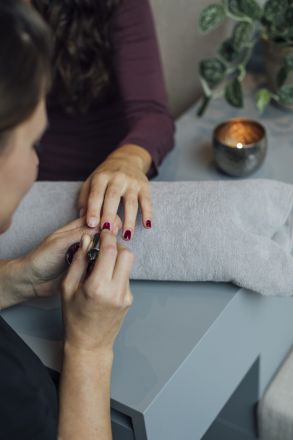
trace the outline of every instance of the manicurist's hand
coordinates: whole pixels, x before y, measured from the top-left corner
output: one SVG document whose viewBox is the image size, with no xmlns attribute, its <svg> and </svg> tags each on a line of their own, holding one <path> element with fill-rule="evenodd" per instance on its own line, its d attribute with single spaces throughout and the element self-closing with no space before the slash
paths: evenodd
<svg viewBox="0 0 293 440">
<path fill-rule="evenodd" d="M 96 350 L 103 353 L 112 352 L 113 345 L 127 311 L 132 303 L 132 296 L 129 285 L 129 278 L 133 262 L 133 254 L 127 249 L 117 244 L 115 236 L 110 231 L 102 231 L 100 241 L 100 251 L 91 274 L 86 277 L 87 263 L 86 255 L 92 239 L 87 235 L 82 236 L 80 249 L 75 255 L 73 261 L 63 282 L 63 306 L 65 330 L 65 342 L 68 347 L 79 350 L 92 352 Z"/>
<path fill-rule="evenodd" d="M 54 294 L 59 286 L 64 272 L 67 268 L 65 261 L 65 255 L 69 247 L 75 242 L 79 242 L 82 236 L 85 232 L 92 234 L 94 231 L 85 226 L 85 218 L 80 218 L 59 229 L 46 238 L 39 246 L 34 249 L 22 259 L 22 267 L 26 274 L 27 281 L 31 284 L 35 296 L 40 297 L 48 296 Z M 121 220 L 116 215 L 113 228 L 115 235 L 121 227 Z"/>
<path fill-rule="evenodd" d="M 118 246 L 114 235 L 109 231 L 102 231 L 101 236 L 99 254 L 91 273 L 87 276 L 87 253 L 91 239 L 87 234 L 83 236 L 79 250 L 75 255 L 73 261 L 63 282 L 63 311 L 65 335 L 63 365 L 60 386 L 60 403 L 58 437 L 63 440 L 77 440 L 81 439 L 94 440 L 111 440 L 110 395 L 111 374 L 113 361 L 113 345 L 124 318 L 133 301 L 129 286 L 129 277 L 133 262 L 133 256 L 126 248 Z"/>
<path fill-rule="evenodd" d="M 94 171 L 84 183 L 81 190 L 78 203 L 81 214 L 86 214 L 86 222 L 89 227 L 96 227 L 100 222 L 102 229 L 112 229 L 114 220 L 121 200 L 123 198 L 124 210 L 124 214 L 122 235 L 125 240 L 129 240 L 133 237 L 139 205 L 142 212 L 142 221 L 145 228 L 151 228 L 152 224 L 152 212 L 150 190 L 150 186 L 146 174 L 150 167 L 152 158 L 147 151 L 139 146 L 129 145 L 125 145 L 114 152 Z"/>
</svg>

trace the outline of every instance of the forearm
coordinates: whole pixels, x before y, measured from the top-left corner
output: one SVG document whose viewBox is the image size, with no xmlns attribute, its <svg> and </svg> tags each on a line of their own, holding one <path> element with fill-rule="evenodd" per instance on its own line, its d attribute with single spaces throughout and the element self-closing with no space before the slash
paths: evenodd
<svg viewBox="0 0 293 440">
<path fill-rule="evenodd" d="M 93 440 L 111 440 L 112 438 L 110 415 L 110 386 L 113 356 L 112 352 L 101 353 L 91 352 L 84 352 L 67 347 L 65 343 L 63 367 L 60 390 L 60 404 L 58 438 L 60 440 L 78 440 L 82 439 Z"/>
<path fill-rule="evenodd" d="M 121 142 L 120 145 L 127 145 L 129 144 L 143 147 L 143 151 L 147 152 L 151 160 L 152 169 L 157 173 L 163 159 L 171 150 L 174 146 L 174 136 L 175 126 L 171 117 L 165 114 L 157 114 L 154 112 L 146 115 L 141 115 L 141 117 L 136 116 L 129 124 L 131 128 L 128 134 Z"/>
<path fill-rule="evenodd" d="M 124 144 L 108 156 L 109 159 L 113 158 L 125 160 L 128 162 L 132 162 L 140 169 L 141 169 L 146 175 L 152 163 L 152 158 L 149 152 L 145 149 L 137 145 L 131 144 Z"/>
<path fill-rule="evenodd" d="M 24 265 L 21 258 L 20 259 L 10 260 L 0 260 L 0 309 L 4 309 L 30 299 L 34 297 L 34 292 L 32 286 L 29 281 Z"/>
</svg>

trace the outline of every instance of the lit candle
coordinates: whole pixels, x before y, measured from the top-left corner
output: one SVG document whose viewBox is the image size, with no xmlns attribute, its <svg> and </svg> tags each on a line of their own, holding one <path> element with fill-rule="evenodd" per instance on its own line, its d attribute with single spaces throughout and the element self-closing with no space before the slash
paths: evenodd
<svg viewBox="0 0 293 440">
<path fill-rule="evenodd" d="M 232 176 L 244 177 L 252 173 L 258 169 L 265 159 L 267 148 L 267 142 L 265 128 L 259 122 L 247 119 L 232 119 L 221 124 L 214 129 L 213 142 L 214 154 L 216 163 L 219 168 L 226 173 Z"/>
</svg>

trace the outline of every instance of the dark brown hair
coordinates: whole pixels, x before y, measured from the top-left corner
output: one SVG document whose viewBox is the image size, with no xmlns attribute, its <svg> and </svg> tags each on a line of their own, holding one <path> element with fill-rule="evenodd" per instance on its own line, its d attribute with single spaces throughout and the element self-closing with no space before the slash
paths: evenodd
<svg viewBox="0 0 293 440">
<path fill-rule="evenodd" d="M 7 134 L 13 128 L 31 116 L 35 109 L 41 97 L 49 86 L 50 80 L 51 48 L 50 35 L 46 25 L 36 12 L 22 0 L 0 0 L 0 122 L 0 143 L 3 144 Z"/>
<path fill-rule="evenodd" d="M 120 0 L 32 0 L 32 3 L 51 28 L 54 44 L 53 66 L 54 70 L 53 93 L 67 112 L 86 112 L 93 101 L 105 97 L 110 90 L 114 80 L 111 75 L 111 58 L 110 25 L 111 17 Z"/>
</svg>

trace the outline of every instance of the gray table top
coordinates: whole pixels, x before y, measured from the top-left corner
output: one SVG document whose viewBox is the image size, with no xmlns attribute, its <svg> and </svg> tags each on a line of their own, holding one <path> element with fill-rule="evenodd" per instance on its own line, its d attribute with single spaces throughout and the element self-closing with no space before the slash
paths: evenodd
<svg viewBox="0 0 293 440">
<path fill-rule="evenodd" d="M 137 411 L 146 412 L 175 373 L 178 368 L 205 339 L 206 335 L 239 293 L 239 288 L 230 284 L 209 283 L 131 282 L 134 296 L 134 304 L 127 317 L 115 346 L 115 358 L 112 381 L 112 398 L 117 407 L 131 408 Z M 194 106 L 177 121 L 176 147 L 169 155 L 160 170 L 159 180 L 188 180 L 231 179 L 216 171 L 212 158 L 211 141 L 212 131 L 215 125 L 228 118 L 238 116 L 246 116 L 260 120 L 267 129 L 269 142 L 267 159 L 261 169 L 252 178 L 271 178 L 293 183 L 293 120 L 292 115 L 271 106 L 263 117 L 259 117 L 252 100 L 248 95 L 245 110 L 240 111 L 230 108 L 221 100 L 214 101 L 203 119 L 197 119 Z M 56 309 L 46 310 L 35 309 L 26 304 L 1 313 L 22 336 L 54 341 L 60 340 L 62 329 L 60 312 Z"/>
</svg>

